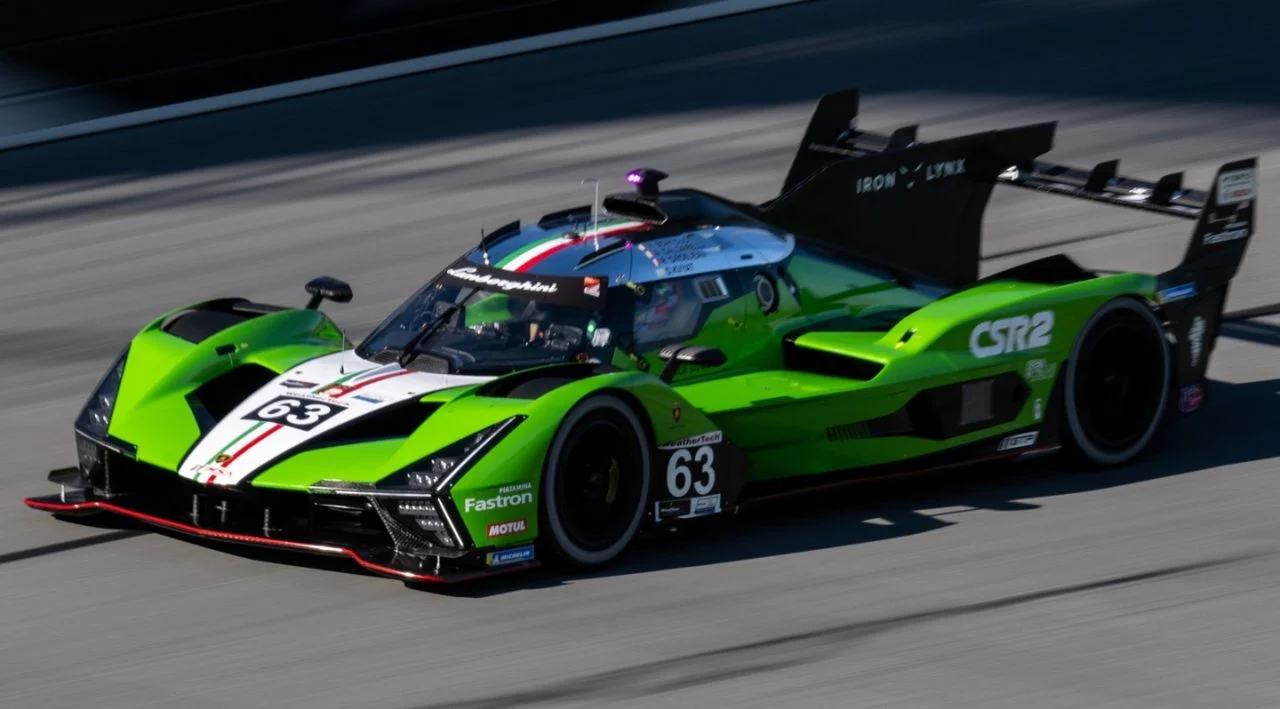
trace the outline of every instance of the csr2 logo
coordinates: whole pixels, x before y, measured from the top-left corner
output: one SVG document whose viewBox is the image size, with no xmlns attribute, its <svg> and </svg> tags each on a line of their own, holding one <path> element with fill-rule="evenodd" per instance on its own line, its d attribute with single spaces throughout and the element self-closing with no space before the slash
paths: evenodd
<svg viewBox="0 0 1280 709">
<path fill-rule="evenodd" d="M 335 402 L 310 400 L 284 396 L 272 400 L 244 417 L 246 419 L 277 423 L 301 430 L 310 430 L 345 409 L 346 407 Z"/>
<path fill-rule="evenodd" d="M 1053 311 L 1040 311 L 1029 317 L 1022 315 L 982 322 L 975 326 L 970 335 L 969 342 L 970 351 L 975 357 L 986 358 L 1008 353 L 1050 346 L 1052 336 L 1052 330 L 1055 318 Z"/>
</svg>

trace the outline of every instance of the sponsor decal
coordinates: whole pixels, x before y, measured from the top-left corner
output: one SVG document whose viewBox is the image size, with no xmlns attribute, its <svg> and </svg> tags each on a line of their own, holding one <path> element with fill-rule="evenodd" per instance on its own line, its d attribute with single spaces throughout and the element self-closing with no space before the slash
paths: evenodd
<svg viewBox="0 0 1280 709">
<path fill-rule="evenodd" d="M 673 421 L 677 423 L 681 420 L 682 414 L 682 410 L 680 404 L 677 402 L 672 404 L 672 415 Z"/>
<path fill-rule="evenodd" d="M 1043 412 L 1042 403 L 1042 398 L 1038 398 L 1034 400 L 1034 418 L 1041 421 Z"/>
<path fill-rule="evenodd" d="M 1180 393 L 1179 404 L 1179 410 L 1183 413 L 1190 413 L 1200 408 L 1204 397 L 1204 391 L 1202 386 L 1198 384 L 1194 384 L 1183 387 Z"/>
<path fill-rule="evenodd" d="M 584 294 L 593 297 L 599 297 L 601 290 L 601 283 L 600 278 L 588 276 L 583 278 L 583 288 Z"/>
<path fill-rule="evenodd" d="M 519 291 L 537 293 L 558 293 L 558 285 L 554 283 L 545 283 L 535 279 L 527 280 L 521 280 L 501 278 L 486 274 L 479 274 L 476 267 L 449 268 L 446 271 L 450 276 L 481 285 L 490 286 L 506 292 Z"/>
<path fill-rule="evenodd" d="M 232 456 L 224 452 L 216 455 L 213 462 L 220 465 L 229 461 Z"/>
<path fill-rule="evenodd" d="M 527 522 L 524 518 L 505 522 L 489 524 L 487 528 L 487 537 L 494 538 L 513 535 L 527 531 Z"/>
<path fill-rule="evenodd" d="M 489 566 L 499 566 L 534 561 L 534 547 L 530 545 L 492 552 L 486 554 L 486 564 Z"/>
<path fill-rule="evenodd" d="M 1013 352 L 1046 347 L 1050 345 L 1055 317 L 1053 311 L 1040 311 L 1031 316 L 1022 315 L 982 322 L 975 326 L 970 335 L 969 342 L 971 354 L 979 358 L 986 358 Z"/>
<path fill-rule="evenodd" d="M 289 379 L 282 382 L 281 386 L 285 388 L 304 388 L 309 389 L 318 385 L 314 382 L 310 382 L 294 379 Z"/>
<path fill-rule="evenodd" d="M 192 479 L 197 482 L 201 482 L 207 484 L 212 484 L 221 476 L 230 476 L 231 472 L 222 466 L 213 464 L 207 464 L 196 467 L 193 472 L 194 474 Z"/>
<path fill-rule="evenodd" d="M 1222 205 L 1240 203 L 1254 199 L 1256 195 L 1256 169 L 1251 167 L 1246 169 L 1223 172 L 1219 177 L 1217 185 L 1217 204 Z"/>
<path fill-rule="evenodd" d="M 1163 289 L 1158 292 L 1158 300 L 1162 303 L 1166 303 L 1191 298 L 1196 296 L 1198 292 L 1196 284 L 1193 282 Z"/>
<path fill-rule="evenodd" d="M 1028 447 L 1034 445 L 1038 438 L 1038 431 L 1031 432 L 1009 436 L 1001 440 L 997 448 L 998 451 L 1005 451 Z"/>
<path fill-rule="evenodd" d="M 681 518 L 692 518 L 716 514 L 721 511 L 721 498 L 720 494 L 710 495 L 681 499 L 665 500 L 656 502 L 654 513 L 656 521 Z"/>
<path fill-rule="evenodd" d="M 1248 236 L 1249 230 L 1247 225 L 1242 227 L 1237 224 L 1231 224 L 1227 226 L 1237 228 L 1229 228 L 1219 232 L 1207 233 L 1204 235 L 1203 242 L 1206 245 L 1212 245 L 1244 238 Z"/>
<path fill-rule="evenodd" d="M 721 507 L 721 496 L 718 494 L 694 498 L 692 498 L 692 510 L 691 514 L 694 516 L 700 516 L 718 513 Z"/>
<path fill-rule="evenodd" d="M 359 394 L 352 396 L 352 399 L 372 404 L 379 404 L 383 402 L 383 400 Z"/>
<path fill-rule="evenodd" d="M 714 431 L 685 438 L 660 446 L 660 450 L 674 450 L 684 448 L 689 448 L 706 445 L 713 445 L 723 442 L 723 431 Z"/>
<path fill-rule="evenodd" d="M 464 512 L 486 511 L 532 504 L 534 500 L 532 492 L 527 490 L 520 492 L 513 490 L 509 492 L 500 487 L 499 493 L 492 497 L 482 498 L 465 498 L 464 503 Z M 510 486 L 518 490 L 518 486 Z"/>
<path fill-rule="evenodd" d="M 1051 363 L 1044 359 L 1032 359 L 1027 362 L 1025 370 L 1025 378 L 1030 383 L 1052 379 L 1056 373 L 1056 363 Z"/>
<path fill-rule="evenodd" d="M 1203 353 L 1203 340 L 1206 333 L 1206 324 L 1204 318 L 1198 315 L 1193 320 L 1188 332 L 1188 341 L 1192 367 L 1198 367 Z"/>
<path fill-rule="evenodd" d="M 278 424 L 305 431 L 311 430 L 344 410 L 346 406 L 332 401 L 322 401 L 292 396 L 279 396 L 243 417 L 244 419 L 261 421 Z"/>
<path fill-rule="evenodd" d="M 692 509 L 692 500 L 688 499 L 681 500 L 666 500 L 655 503 L 655 519 L 660 520 L 683 517 L 689 515 Z"/>
<path fill-rule="evenodd" d="M 593 347 L 604 347 L 608 345 L 611 339 L 611 330 L 608 328 L 597 328 L 592 334 L 591 343 Z"/>
<path fill-rule="evenodd" d="M 950 160 L 933 163 L 920 163 L 913 167 L 900 166 L 897 170 L 860 178 L 855 183 L 855 194 L 873 193 L 896 188 L 900 181 L 907 189 L 911 189 L 920 181 L 928 182 L 966 174 L 965 158 L 955 160 Z"/>
</svg>

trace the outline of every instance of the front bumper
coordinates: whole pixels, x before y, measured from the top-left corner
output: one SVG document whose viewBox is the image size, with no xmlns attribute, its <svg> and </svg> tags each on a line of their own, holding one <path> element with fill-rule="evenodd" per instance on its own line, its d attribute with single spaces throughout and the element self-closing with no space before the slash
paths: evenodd
<svg viewBox="0 0 1280 709">
<path fill-rule="evenodd" d="M 35 509 L 68 516 L 102 512 L 120 515 L 171 531 L 212 541 L 247 545 L 335 557 L 347 557 L 370 572 L 414 583 L 451 583 L 536 567 L 531 550 L 515 554 L 494 549 L 454 548 L 415 546 L 376 499 L 203 485 L 137 461 L 120 452 L 103 447 L 100 463 L 87 464 L 83 455 L 81 467 L 52 471 L 48 479 L 62 488 L 59 494 L 27 498 L 24 503 Z"/>
</svg>

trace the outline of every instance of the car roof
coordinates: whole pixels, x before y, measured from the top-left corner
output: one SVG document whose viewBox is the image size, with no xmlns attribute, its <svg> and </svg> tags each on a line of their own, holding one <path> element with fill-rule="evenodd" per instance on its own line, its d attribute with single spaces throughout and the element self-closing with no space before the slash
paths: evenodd
<svg viewBox="0 0 1280 709">
<path fill-rule="evenodd" d="M 473 249 L 466 257 L 474 263 L 486 263 L 497 268 L 536 275 L 608 278 L 609 286 L 649 282 L 776 263 L 785 260 L 796 246 L 794 236 L 759 221 L 737 205 L 711 194 L 686 189 L 668 191 L 646 201 L 640 210 L 629 208 L 630 196 L 614 195 L 604 201 L 606 208 L 594 217 L 590 205 L 550 213 L 531 225 L 509 224 L 485 238 L 485 246 Z M 663 219 L 654 219 L 645 209 L 655 208 Z"/>
</svg>

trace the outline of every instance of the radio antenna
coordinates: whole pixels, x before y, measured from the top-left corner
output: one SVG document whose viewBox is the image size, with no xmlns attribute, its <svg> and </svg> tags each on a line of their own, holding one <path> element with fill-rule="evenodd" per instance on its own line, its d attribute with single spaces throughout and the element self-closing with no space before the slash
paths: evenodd
<svg viewBox="0 0 1280 709">
<path fill-rule="evenodd" d="M 340 374 L 345 375 L 345 355 L 347 339 L 345 335 L 345 329 L 340 329 L 342 340 L 340 355 Z"/>
<path fill-rule="evenodd" d="M 592 231 L 595 251 L 599 251 L 598 223 L 599 217 L 599 196 L 600 182 L 598 178 L 590 178 L 582 181 L 582 184 L 594 183 L 594 196 L 592 206 Z"/>
<path fill-rule="evenodd" d="M 485 240 L 485 229 L 481 226 L 481 234 L 480 247 L 482 251 L 484 261 L 484 265 L 488 266 L 490 265 L 490 261 Z"/>
</svg>

